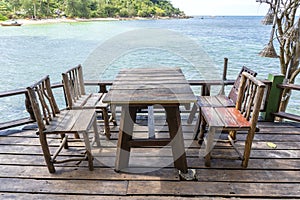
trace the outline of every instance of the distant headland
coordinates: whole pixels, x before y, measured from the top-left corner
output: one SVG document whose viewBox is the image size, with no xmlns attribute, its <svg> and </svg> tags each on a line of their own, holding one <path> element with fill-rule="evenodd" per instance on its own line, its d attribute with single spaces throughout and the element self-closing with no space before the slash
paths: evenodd
<svg viewBox="0 0 300 200">
<path fill-rule="evenodd" d="M 91 0 L 67 0 L 63 1 L 57 0 L 52 1 L 44 1 L 41 3 L 37 3 L 37 1 L 4 1 L 0 7 L 0 21 L 3 21 L 11 19 L 17 20 L 21 23 L 26 24 L 38 24 L 64 22 L 93 21 L 116 20 L 128 20 L 151 19 L 189 18 L 183 11 L 173 6 L 170 1 L 166 0 L 97 0 L 99 1 Z"/>
</svg>

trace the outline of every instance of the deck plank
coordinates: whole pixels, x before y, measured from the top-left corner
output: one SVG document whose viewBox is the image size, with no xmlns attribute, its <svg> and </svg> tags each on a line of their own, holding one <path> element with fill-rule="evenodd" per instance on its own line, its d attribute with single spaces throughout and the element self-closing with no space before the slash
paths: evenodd
<svg viewBox="0 0 300 200">
<path fill-rule="evenodd" d="M 149 200 L 160 199 L 165 200 L 210 199 L 239 198 L 255 199 L 260 198 L 276 199 L 281 198 L 287 199 L 300 198 L 300 191 L 298 186 L 300 182 L 300 123 L 259 123 L 260 132 L 255 135 L 248 169 L 242 169 L 240 160 L 222 159 L 212 159 L 211 168 L 205 167 L 199 144 L 192 140 L 194 124 L 190 125 L 186 124 L 188 113 L 183 112 L 183 126 L 188 166 L 196 170 L 197 181 L 179 181 L 177 170 L 173 167 L 172 155 L 169 147 L 141 148 L 133 148 L 130 160 L 130 171 L 139 173 L 115 173 L 114 167 L 118 127 L 112 127 L 112 140 L 108 141 L 101 135 L 102 150 L 95 148 L 93 152 L 95 156 L 94 164 L 95 170 L 89 172 L 86 161 L 79 164 L 73 163 L 64 163 L 57 167 L 57 173 L 53 174 L 48 173 L 39 143 L 38 137 L 33 130 L 19 132 L 5 136 L 0 136 L 0 199 L 40 199 L 44 198 L 51 199 L 129 199 L 133 200 L 142 199 Z M 155 131 L 156 137 L 164 137 L 168 135 L 164 115 L 154 110 Z M 148 131 L 147 122 L 147 117 L 142 117 L 137 121 L 141 122 L 133 128 L 136 137 L 145 137 Z M 213 151 L 213 155 L 224 154 L 236 157 L 235 150 L 227 148 L 227 144 L 219 143 Z M 84 149 L 84 144 L 76 142 L 70 144 L 70 150 L 64 150 L 62 156 L 73 156 L 75 149 L 80 148 Z M 246 132 L 240 132 L 236 144 L 237 148 L 243 148 Z M 267 142 L 275 143 L 277 147 L 273 149 L 268 146 Z M 57 147 L 58 143 L 50 141 L 51 148 Z M 220 137 L 226 137 L 225 133 Z"/>
<path fill-rule="evenodd" d="M 78 180 L 50 180 L 28 179 L 6 178 L 0 178 L 1 183 L 0 192 L 9 192 L 13 190 L 14 192 L 31 193 L 37 193 L 60 194 L 83 194 L 102 195 L 104 194 L 125 195 L 127 190 L 127 186 L 128 182 L 126 181 L 94 181 L 87 183 L 86 181 Z"/>
<path fill-rule="evenodd" d="M 289 183 L 284 183 L 280 184 L 276 183 L 249 183 L 229 182 L 231 183 L 223 182 L 176 182 L 166 181 L 162 182 L 154 181 L 130 181 L 128 188 L 128 195 L 154 195 L 158 193 L 166 195 L 183 196 L 203 196 L 201 195 L 216 197 L 261 197 L 259 198 L 268 197 L 293 198 L 300 197 L 300 191 L 295 188 L 295 184 Z M 151 188 L 151 190 L 146 190 L 143 188 Z"/>
</svg>

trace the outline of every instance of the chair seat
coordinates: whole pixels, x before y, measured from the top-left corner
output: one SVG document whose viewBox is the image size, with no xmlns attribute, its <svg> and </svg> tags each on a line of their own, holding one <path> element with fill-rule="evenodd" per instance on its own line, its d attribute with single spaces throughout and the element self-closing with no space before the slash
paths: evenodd
<svg viewBox="0 0 300 200">
<path fill-rule="evenodd" d="M 235 105 L 233 101 L 226 96 L 224 95 L 219 95 L 215 96 L 198 96 L 197 99 L 197 103 L 199 107 L 235 107 Z"/>
<path fill-rule="evenodd" d="M 92 122 L 93 124 L 93 119 L 95 119 L 95 110 L 93 109 L 85 109 L 83 110 L 65 110 L 61 111 L 58 115 L 57 113 L 56 116 L 52 121 L 51 124 L 45 126 L 45 130 L 44 133 L 57 133 L 66 132 L 67 129 L 69 134 L 70 133 L 74 133 L 86 131 L 91 125 Z"/>
<path fill-rule="evenodd" d="M 105 108 L 109 105 L 107 104 L 102 102 L 102 100 L 105 94 L 103 93 L 91 93 L 88 95 L 83 95 L 76 100 L 73 104 L 72 110 L 73 109 L 79 108 L 90 109 L 94 109 L 96 105 L 98 109 L 105 107 Z"/>
<path fill-rule="evenodd" d="M 234 107 L 202 107 L 201 109 L 201 113 L 205 120 L 209 122 L 210 127 L 220 128 L 220 129 L 224 130 L 228 129 L 233 130 L 249 130 L 251 126 L 251 123 L 247 120 L 245 118 L 240 112 L 239 110 Z"/>
</svg>

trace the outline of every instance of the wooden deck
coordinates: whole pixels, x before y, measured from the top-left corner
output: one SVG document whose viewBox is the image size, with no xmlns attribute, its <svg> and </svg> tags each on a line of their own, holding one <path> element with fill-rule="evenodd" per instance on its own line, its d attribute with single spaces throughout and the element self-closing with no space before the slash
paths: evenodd
<svg viewBox="0 0 300 200">
<path fill-rule="evenodd" d="M 87 162 L 79 163 L 66 163 L 56 167 L 57 172 L 53 174 L 49 173 L 45 164 L 38 138 L 33 129 L 0 137 L 0 199 L 113 199 L 183 199 L 199 198 L 204 199 L 242 198 L 255 199 L 300 198 L 300 123 L 273 123 L 263 122 L 259 123 L 260 132 L 255 135 L 248 169 L 241 169 L 241 160 L 230 160 L 212 159 L 211 168 L 204 167 L 204 159 L 201 153 L 198 143 L 192 140 L 194 124 L 190 125 L 186 123 L 188 112 L 182 112 L 183 128 L 189 169 L 196 169 L 198 181 L 180 181 L 172 162 L 172 156 L 170 147 L 157 147 L 133 149 L 130 159 L 131 173 L 115 173 L 114 167 L 118 127 L 111 127 L 112 139 L 108 142 L 103 134 L 101 138 L 102 150 L 94 149 L 95 158 L 94 162 L 95 168 L 94 172 L 88 170 Z M 162 137 L 167 134 L 167 127 L 164 123 L 164 114 L 155 110 L 154 121 L 157 123 L 155 127 L 151 126 L 150 131 L 155 129 L 156 135 Z M 146 136 L 148 129 L 147 124 L 153 116 L 146 116 L 140 115 L 138 122 L 134 129 L 134 134 L 138 136 Z M 223 143 L 214 148 L 213 155 L 226 153 L 236 157 L 235 150 L 226 148 L 227 144 Z M 80 143 L 72 143 L 70 149 L 64 152 L 64 156 L 72 156 L 74 147 L 85 147 Z M 240 133 L 238 139 L 237 146 L 244 146 L 245 133 Z M 267 145 L 268 141 L 276 144 L 277 148 L 273 149 Z M 52 142 L 51 146 L 58 146 L 57 140 Z"/>
</svg>

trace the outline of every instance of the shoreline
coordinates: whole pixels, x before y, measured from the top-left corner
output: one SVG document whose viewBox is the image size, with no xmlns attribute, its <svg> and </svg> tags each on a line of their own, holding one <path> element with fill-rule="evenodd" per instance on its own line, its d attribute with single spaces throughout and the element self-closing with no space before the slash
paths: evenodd
<svg viewBox="0 0 300 200">
<path fill-rule="evenodd" d="M 141 17 L 121 18 L 91 18 L 87 19 L 77 18 L 61 18 L 41 19 L 16 19 L 14 20 L 23 25 L 34 25 L 45 24 L 62 23 L 66 23 L 85 22 L 106 21 L 120 21 L 139 20 L 157 20 L 176 19 L 187 19 L 192 17 L 188 16 L 186 17 L 177 17 L 179 18 L 173 17 L 165 17 L 147 18 Z M 4 22 L 5 21 L 0 21 L 0 22 Z"/>
</svg>

